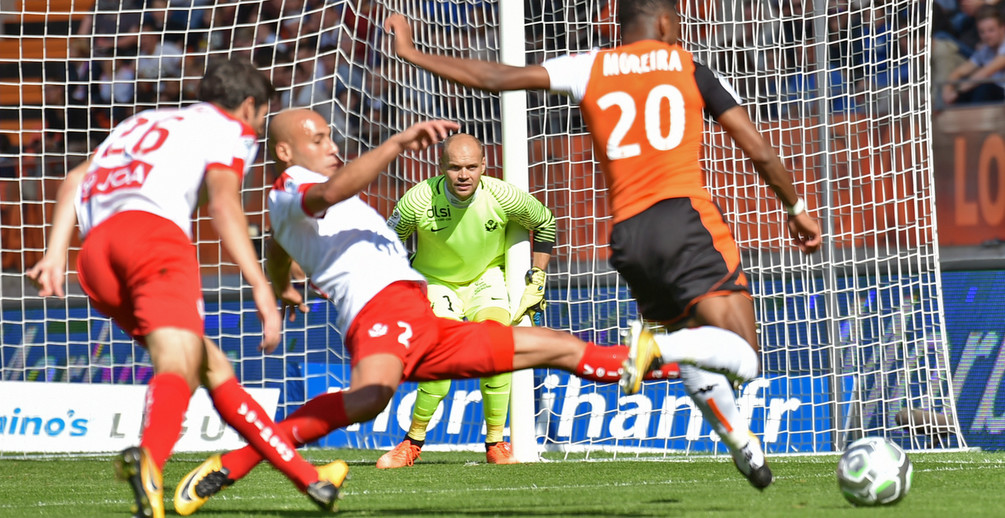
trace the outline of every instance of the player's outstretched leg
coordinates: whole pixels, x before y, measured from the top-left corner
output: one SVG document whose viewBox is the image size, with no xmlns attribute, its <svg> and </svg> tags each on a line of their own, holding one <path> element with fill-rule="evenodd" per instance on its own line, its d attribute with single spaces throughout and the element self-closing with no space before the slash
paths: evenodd
<svg viewBox="0 0 1005 518">
<path fill-rule="evenodd" d="M 632 321 L 629 330 L 629 354 L 623 365 L 620 383 L 622 390 L 627 394 L 638 393 L 643 377 L 652 369 L 664 364 L 676 363 L 695 366 L 711 372 L 721 373 L 734 382 L 742 383 L 757 377 L 759 368 L 757 354 L 741 336 L 729 330 L 712 326 L 682 329 L 668 333 L 653 334 L 639 321 Z"/>
<path fill-rule="evenodd" d="M 177 487 L 174 498 L 175 511 L 182 516 L 191 515 L 205 504 L 209 498 L 235 483 L 229 476 L 229 472 L 222 464 L 221 455 L 215 453 L 182 478 Z M 317 505 L 326 510 L 334 510 L 337 500 L 341 498 L 340 494 L 341 488 L 348 476 L 348 465 L 340 460 L 317 468 L 319 480 L 307 486 L 306 493 Z"/>
<path fill-rule="evenodd" d="M 234 480 L 228 477 L 229 471 L 222 467 L 220 454 L 214 454 L 197 467 L 182 478 L 176 489 L 174 497 L 174 509 L 179 515 L 187 516 L 192 514 L 208 501 L 210 497 L 233 484 Z"/>
<path fill-rule="evenodd" d="M 630 395 L 638 393 L 641 388 L 641 384 L 647 372 L 659 366 L 662 362 L 662 354 L 658 345 L 651 332 L 646 329 L 642 321 L 635 320 L 629 323 L 628 355 L 623 364 L 619 384 L 623 393 Z"/>
<path fill-rule="evenodd" d="M 318 468 L 318 472 L 319 480 L 309 485 L 306 490 L 307 494 L 318 506 L 327 511 L 335 511 L 337 502 L 341 497 L 340 489 L 348 476 L 348 465 L 343 461 L 339 460 Z"/>
<path fill-rule="evenodd" d="M 118 478 L 129 483 L 134 493 L 134 501 L 131 507 L 134 518 L 163 518 L 165 514 L 163 502 L 163 488 L 161 471 L 153 461 L 145 448 L 137 447 L 131 447 L 122 451 L 114 460 L 115 471 Z"/>
</svg>

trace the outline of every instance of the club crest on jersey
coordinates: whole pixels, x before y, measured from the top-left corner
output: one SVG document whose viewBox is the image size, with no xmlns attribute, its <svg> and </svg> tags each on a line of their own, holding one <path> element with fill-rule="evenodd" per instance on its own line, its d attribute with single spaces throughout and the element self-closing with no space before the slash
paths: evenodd
<svg viewBox="0 0 1005 518">
<path fill-rule="evenodd" d="M 498 222 L 494 220 L 488 220 L 485 224 L 485 229 L 487 232 L 491 232 L 496 230 L 501 227 L 500 226 L 499 222 Z"/>
<path fill-rule="evenodd" d="M 375 338 L 383 336 L 388 333 L 388 325 L 380 323 L 375 323 L 368 331 L 368 333 L 371 338 Z"/>
</svg>

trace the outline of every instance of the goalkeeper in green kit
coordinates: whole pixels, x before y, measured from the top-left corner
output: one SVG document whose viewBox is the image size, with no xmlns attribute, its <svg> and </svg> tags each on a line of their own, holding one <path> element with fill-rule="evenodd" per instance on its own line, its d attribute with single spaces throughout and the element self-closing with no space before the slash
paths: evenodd
<svg viewBox="0 0 1005 518">
<path fill-rule="evenodd" d="M 444 141 L 439 166 L 441 174 L 411 187 L 399 200 L 388 222 L 402 241 L 416 234 L 412 266 L 427 278 L 429 303 L 437 316 L 459 320 L 482 321 L 491 320 L 509 325 L 519 321 L 526 315 L 539 324 L 544 302 L 545 271 L 555 242 L 556 224 L 553 214 L 533 196 L 504 181 L 483 175 L 487 164 L 482 143 L 470 134 L 455 134 Z M 425 440 L 426 428 L 437 407 L 449 391 L 450 380 L 420 382 L 410 428 L 403 442 L 377 460 L 378 469 L 411 466 L 418 457 Z M 486 460 L 498 465 L 516 463 L 510 444 L 502 439 L 508 411 L 512 374 L 504 373 L 480 380 L 486 426 Z M 511 310 L 504 272 L 507 225 L 511 221 L 531 231 L 533 240 L 532 268 L 525 274 L 527 286 L 517 306 Z"/>
</svg>

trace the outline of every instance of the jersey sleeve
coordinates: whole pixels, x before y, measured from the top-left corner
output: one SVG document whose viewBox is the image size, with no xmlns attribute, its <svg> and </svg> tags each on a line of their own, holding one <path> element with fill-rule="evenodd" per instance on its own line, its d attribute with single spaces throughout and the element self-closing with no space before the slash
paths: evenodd
<svg viewBox="0 0 1005 518">
<path fill-rule="evenodd" d="M 515 221 L 532 233 L 533 245 L 533 251 L 551 254 L 556 240 L 556 220 L 552 212 L 534 196 L 504 181 L 499 181 L 487 184 L 492 193 L 511 221 Z"/>
<path fill-rule="evenodd" d="M 705 65 L 696 61 L 694 75 L 699 90 L 705 102 L 706 110 L 715 120 L 729 109 L 741 104 L 741 98 L 728 82 Z"/>
<path fill-rule="evenodd" d="M 319 182 L 299 180 L 295 177 L 287 173 L 283 173 L 274 185 L 269 195 L 270 213 L 276 212 L 285 219 L 309 217 L 314 218 L 322 218 L 327 213 L 327 209 L 314 213 L 309 212 L 305 204 L 307 190 Z"/>
<path fill-rule="evenodd" d="M 418 221 L 424 207 L 428 206 L 431 198 L 431 193 L 425 181 L 409 189 L 398 201 L 387 223 L 389 228 L 393 230 L 401 241 L 405 242 L 417 228 Z"/>
<path fill-rule="evenodd" d="M 594 61 L 597 55 L 597 50 L 588 53 L 565 55 L 546 60 L 542 64 L 549 74 L 551 92 L 569 95 L 576 103 L 580 102 L 585 94 L 586 89 L 591 73 Z"/>
<path fill-rule="evenodd" d="M 219 125 L 210 125 L 203 141 L 206 148 L 206 169 L 217 168 L 231 170 L 241 178 L 247 173 L 254 161 L 258 151 L 258 142 L 255 134 L 249 134 L 244 127 L 232 121 L 224 121 Z"/>
</svg>

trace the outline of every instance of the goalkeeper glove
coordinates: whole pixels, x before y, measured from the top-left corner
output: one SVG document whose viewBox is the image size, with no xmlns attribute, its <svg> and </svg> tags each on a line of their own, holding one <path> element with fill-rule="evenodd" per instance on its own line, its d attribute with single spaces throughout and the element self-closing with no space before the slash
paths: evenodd
<svg viewBox="0 0 1005 518">
<path fill-rule="evenodd" d="M 536 267 L 532 267 L 525 275 L 526 288 L 521 297 L 520 303 L 514 314 L 513 324 L 518 323 L 525 314 L 530 317 L 533 325 L 538 326 L 542 325 L 543 315 L 543 311 L 546 305 L 544 298 L 544 294 L 546 279 L 546 275 L 545 271 Z"/>
</svg>

